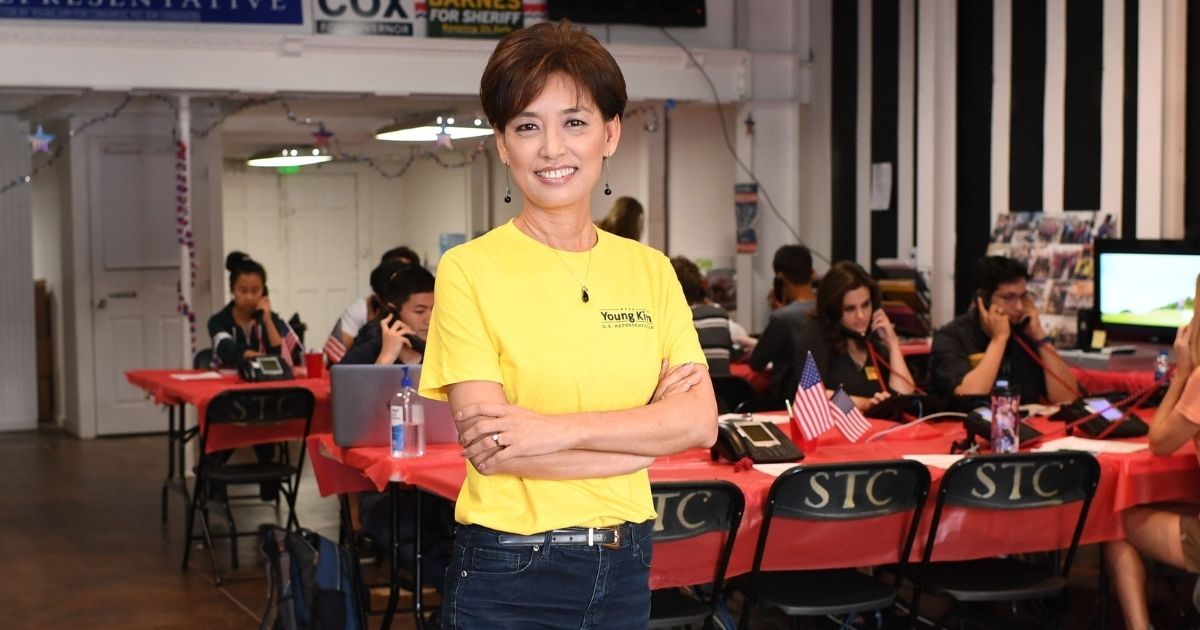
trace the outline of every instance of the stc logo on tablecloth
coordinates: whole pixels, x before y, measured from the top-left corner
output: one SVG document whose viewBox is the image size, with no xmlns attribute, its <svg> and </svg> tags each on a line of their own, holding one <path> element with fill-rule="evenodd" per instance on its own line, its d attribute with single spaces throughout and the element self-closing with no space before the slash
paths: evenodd
<svg viewBox="0 0 1200 630">
<path fill-rule="evenodd" d="M 631 308 L 618 308 L 616 309 L 600 309 L 600 315 L 603 329 L 626 328 L 632 327 L 650 329 L 654 328 L 653 319 L 647 309 Z"/>
</svg>

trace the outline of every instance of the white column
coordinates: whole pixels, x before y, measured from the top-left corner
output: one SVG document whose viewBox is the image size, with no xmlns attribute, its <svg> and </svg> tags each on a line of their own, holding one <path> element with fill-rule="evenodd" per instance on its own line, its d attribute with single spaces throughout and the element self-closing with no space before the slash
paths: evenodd
<svg viewBox="0 0 1200 630">
<path fill-rule="evenodd" d="M 993 30 L 993 71 L 994 75 L 992 99 L 991 168 L 990 190 L 991 200 L 991 223 L 995 224 L 997 216 L 1010 210 L 1011 110 L 1013 29 L 1012 24 L 1013 0 L 995 0 Z"/>
<path fill-rule="evenodd" d="M 917 210 L 918 218 L 917 241 L 917 265 L 923 271 L 928 272 L 932 298 L 931 312 L 934 325 L 941 325 L 953 318 L 956 181 L 956 32 L 956 5 L 935 0 L 919 0 L 918 60 L 919 65 L 917 149 L 918 153 Z"/>
<path fill-rule="evenodd" d="M 1097 220 L 1102 222 L 1104 213 L 1111 213 L 1115 218 L 1120 216 L 1122 205 L 1123 185 L 1124 109 L 1124 92 L 1125 72 L 1124 61 L 1125 39 L 1125 0 L 1104 0 L 1103 11 L 1101 113 L 1101 138 L 1100 215 Z"/>
<path fill-rule="evenodd" d="M 36 327 L 34 316 L 31 197 L 31 188 L 26 181 L 0 194 L 0 295 L 4 296 L 0 303 L 0 387 L 0 431 L 31 430 L 37 428 Z M 28 124 L 20 121 L 14 116 L 1 116 L 0 121 L 0 187 L 31 172 L 30 145 L 24 136 L 29 133 Z"/>
<path fill-rule="evenodd" d="M 1161 236 L 1163 194 L 1163 137 L 1164 53 L 1165 11 L 1164 0 L 1139 0 L 1138 54 L 1136 182 L 1137 236 L 1142 239 L 1153 239 Z"/>
<path fill-rule="evenodd" d="M 1162 117 L 1162 185 L 1161 238 L 1182 239 L 1184 235 L 1186 121 L 1187 53 L 1187 0 L 1166 0 L 1164 8 L 1163 64 Z"/>
<path fill-rule="evenodd" d="M 1046 52 L 1043 143 L 1043 210 L 1048 213 L 1061 213 L 1064 208 L 1065 110 L 1066 34 L 1066 0 L 1048 0 L 1046 22 Z"/>
<path fill-rule="evenodd" d="M 900 258 L 915 257 L 916 253 L 913 244 L 914 141 L 914 97 L 915 93 L 916 47 L 915 16 L 916 0 L 900 0 L 899 19 L 898 125 L 897 159 L 895 181 L 897 192 L 897 253 Z"/>
</svg>

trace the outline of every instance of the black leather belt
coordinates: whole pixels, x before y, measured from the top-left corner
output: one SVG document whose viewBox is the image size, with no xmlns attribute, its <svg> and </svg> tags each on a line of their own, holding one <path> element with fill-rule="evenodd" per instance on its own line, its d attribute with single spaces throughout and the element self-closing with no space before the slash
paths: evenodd
<svg viewBox="0 0 1200 630">
<path fill-rule="evenodd" d="M 618 549 L 622 539 L 621 526 L 611 527 L 585 528 L 570 528 L 558 529 L 543 533 L 530 535 L 502 534 L 498 535 L 497 540 L 499 544 L 509 546 L 530 546 L 546 544 L 555 545 L 576 545 L 599 546 L 611 549 Z"/>
</svg>

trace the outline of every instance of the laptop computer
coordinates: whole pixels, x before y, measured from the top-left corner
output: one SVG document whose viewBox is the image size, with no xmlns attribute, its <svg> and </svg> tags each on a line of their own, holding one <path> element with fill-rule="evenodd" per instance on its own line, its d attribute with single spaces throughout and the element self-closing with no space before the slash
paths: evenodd
<svg viewBox="0 0 1200 630">
<path fill-rule="evenodd" d="M 407 366 L 414 389 L 419 387 L 422 365 L 341 365 L 331 367 L 331 399 L 334 442 L 341 447 L 385 447 L 390 445 L 390 421 L 388 405 L 391 396 L 402 388 L 403 368 Z M 458 443 L 458 434 L 448 403 L 421 397 L 424 410 L 426 444 Z"/>
</svg>

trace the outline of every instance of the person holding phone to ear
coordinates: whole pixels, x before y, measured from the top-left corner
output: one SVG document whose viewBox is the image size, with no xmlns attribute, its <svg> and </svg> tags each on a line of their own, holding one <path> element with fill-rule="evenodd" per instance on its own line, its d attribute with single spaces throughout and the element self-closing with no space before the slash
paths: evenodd
<svg viewBox="0 0 1200 630">
<path fill-rule="evenodd" d="M 423 362 L 425 340 L 427 337 L 434 304 L 434 275 L 422 267 L 389 261 L 383 269 L 388 274 L 381 288 L 379 313 L 359 330 L 341 362 L 349 364 L 418 364 Z"/>
<path fill-rule="evenodd" d="M 213 355 L 212 368 L 231 368 L 244 360 L 268 355 L 278 356 L 291 367 L 297 365 L 304 350 L 299 338 L 273 310 L 267 289 L 265 267 L 243 252 L 233 251 L 226 257 L 226 267 L 229 272 L 229 285 L 233 298 L 224 308 L 208 319 L 208 330 L 212 341 Z"/>
<path fill-rule="evenodd" d="M 1077 383 L 1067 364 L 1058 354 L 1042 326 L 1034 299 L 1027 289 L 1028 273 L 1024 265 L 1007 257 L 989 256 L 980 260 L 977 270 L 975 298 L 967 311 L 934 333 L 930 361 L 933 391 L 938 394 L 968 396 L 989 394 L 997 378 L 1007 378 L 1010 384 L 1018 388 L 1022 404 L 1042 402 L 1061 403 L 1072 401 L 1080 395 Z"/>
<path fill-rule="evenodd" d="M 797 346 L 796 365 L 802 365 L 808 352 L 812 353 L 816 366 L 827 386 L 842 386 L 860 410 L 866 410 L 894 394 L 912 394 L 916 387 L 900 348 L 899 339 L 888 317 L 881 308 L 881 295 L 876 282 L 856 262 L 844 261 L 834 264 L 822 278 L 817 288 L 816 306 L 801 332 Z"/>
</svg>

